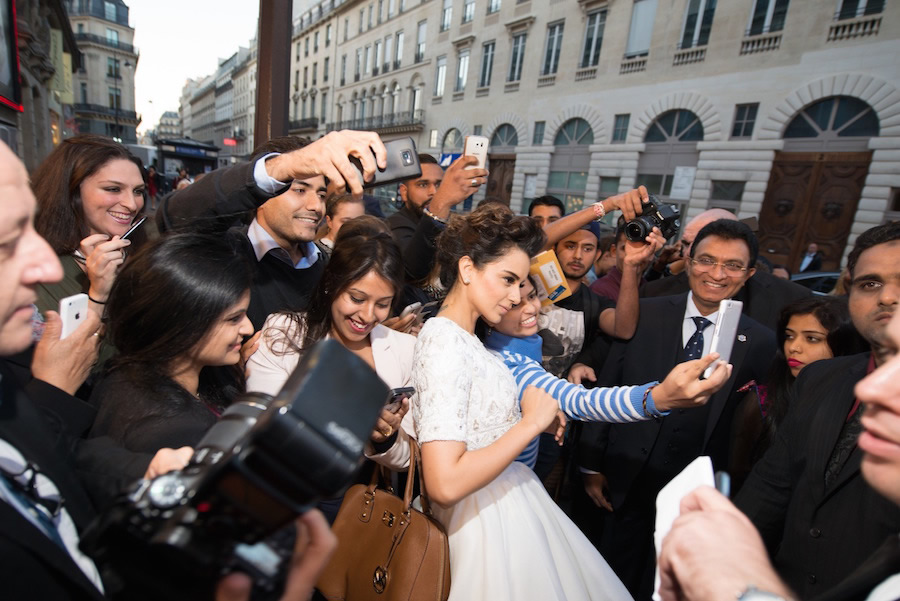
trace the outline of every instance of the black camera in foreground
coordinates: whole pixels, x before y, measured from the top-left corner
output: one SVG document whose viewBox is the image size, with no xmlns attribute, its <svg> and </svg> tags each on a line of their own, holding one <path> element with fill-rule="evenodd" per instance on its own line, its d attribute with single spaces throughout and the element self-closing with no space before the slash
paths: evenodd
<svg viewBox="0 0 900 601">
<path fill-rule="evenodd" d="M 658 227 L 666 240 L 677 234 L 680 227 L 680 213 L 675 205 L 663 203 L 654 195 L 649 194 L 649 202 L 642 205 L 642 214 L 625 224 L 625 234 L 627 239 L 633 241 L 644 241 L 654 227 Z"/>
<path fill-rule="evenodd" d="M 333 340 L 326 340 L 309 350 L 276 397 L 251 392 L 232 405 L 197 445 L 193 457 L 183 470 L 168 473 L 151 480 L 141 480 L 124 492 L 82 536 L 82 549 L 112 571 L 129 599 L 182 599 L 194 601 L 212 597 L 216 581 L 225 573 L 238 569 L 253 577 L 255 597 L 278 596 L 285 572 L 281 562 L 290 556 L 293 546 L 292 520 L 320 499 L 338 497 L 351 483 L 361 463 L 362 451 L 389 393 L 388 387 L 364 361 Z"/>
</svg>

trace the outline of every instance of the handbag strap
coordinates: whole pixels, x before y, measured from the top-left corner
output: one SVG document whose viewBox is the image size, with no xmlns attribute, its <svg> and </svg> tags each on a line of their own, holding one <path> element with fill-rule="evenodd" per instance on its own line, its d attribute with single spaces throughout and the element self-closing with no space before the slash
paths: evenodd
<svg viewBox="0 0 900 601">
<path fill-rule="evenodd" d="M 418 444 L 414 439 L 410 438 L 409 442 L 410 446 L 410 465 L 404 502 L 407 509 L 409 509 L 411 502 L 413 483 L 414 478 L 418 475 L 421 501 L 423 513 L 430 516 L 432 515 L 431 506 L 425 484 L 424 476 L 421 464 L 420 450 Z"/>
</svg>

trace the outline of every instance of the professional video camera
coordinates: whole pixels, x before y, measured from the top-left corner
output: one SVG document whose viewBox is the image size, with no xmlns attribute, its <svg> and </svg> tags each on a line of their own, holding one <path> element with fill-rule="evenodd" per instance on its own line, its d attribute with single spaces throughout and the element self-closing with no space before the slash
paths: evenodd
<svg viewBox="0 0 900 601">
<path fill-rule="evenodd" d="M 141 480 L 121 495 L 84 535 L 81 547 L 124 582 L 127 598 L 180 599 L 195 601 L 211 597 L 216 581 L 226 572 L 236 569 L 250 573 L 261 596 L 275 596 L 283 583 L 282 561 L 291 555 L 293 540 L 291 521 L 320 499 L 338 497 L 351 482 L 360 465 L 365 443 L 388 396 L 388 387 L 364 361 L 332 339 L 318 343 L 305 356 L 276 397 L 251 392 L 231 406 L 198 444 L 188 465 L 181 471 L 170 472 L 151 480 Z"/>
<path fill-rule="evenodd" d="M 662 203 L 655 195 L 649 194 L 649 202 L 642 205 L 642 214 L 625 224 L 625 234 L 627 239 L 633 241 L 644 241 L 654 227 L 658 227 L 664 238 L 668 239 L 677 233 L 680 227 L 680 213 L 675 205 Z"/>
</svg>

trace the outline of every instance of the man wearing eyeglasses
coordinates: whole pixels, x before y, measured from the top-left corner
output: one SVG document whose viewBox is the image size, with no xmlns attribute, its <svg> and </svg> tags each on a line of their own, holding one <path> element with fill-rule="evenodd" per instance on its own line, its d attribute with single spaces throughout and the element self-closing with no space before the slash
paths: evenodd
<svg viewBox="0 0 900 601">
<path fill-rule="evenodd" d="M 637 601 L 651 598 L 655 557 L 653 542 L 656 494 L 667 482 L 699 455 L 710 455 L 717 470 L 727 468 L 734 408 L 743 394 L 735 391 L 752 380 L 763 381 L 776 348 L 773 331 L 742 315 L 730 361 L 734 367 L 729 381 L 702 407 L 672 412 L 660 419 L 633 425 L 588 424 L 582 437 L 579 462 L 583 469 L 595 472 L 584 474 L 586 492 L 604 510 L 600 551 Z M 734 297 L 753 274 L 758 248 L 756 237 L 745 224 L 732 220 L 716 220 L 701 229 L 694 240 L 686 271 L 691 290 L 674 296 L 641 299 L 638 330 L 630 341 L 616 341 L 597 382 L 602 386 L 632 381 L 661 380 L 677 363 L 709 353 L 720 301 Z"/>
</svg>

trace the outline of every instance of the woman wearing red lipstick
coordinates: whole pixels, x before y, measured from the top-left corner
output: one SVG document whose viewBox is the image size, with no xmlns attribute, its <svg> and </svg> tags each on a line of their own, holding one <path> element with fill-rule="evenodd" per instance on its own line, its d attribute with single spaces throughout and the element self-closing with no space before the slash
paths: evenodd
<svg viewBox="0 0 900 601">
<path fill-rule="evenodd" d="M 147 176 L 140 161 L 123 146 L 109 138 L 86 134 L 64 140 L 44 161 L 32 175 L 33 189 L 39 205 L 34 227 L 50 244 L 62 262 L 65 277 L 61 282 L 38 286 L 38 307 L 39 311 L 56 310 L 60 299 L 83 292 L 89 294 L 91 308 L 101 315 L 117 272 L 124 261 L 130 241 L 120 239 L 144 208 Z"/>
<path fill-rule="evenodd" d="M 245 387 L 240 362 L 240 348 L 244 337 L 254 333 L 247 315 L 251 277 L 250 266 L 222 238 L 192 234 L 171 235 L 149 243 L 134 255 L 116 279 L 109 296 L 107 316 L 107 334 L 120 354 L 107 362 L 102 376 L 95 386 L 90 400 L 99 410 L 90 436 L 108 436 L 130 451 L 152 453 L 162 449 L 195 445 L 220 414 Z"/>
<path fill-rule="evenodd" d="M 867 346 L 851 322 L 846 299 L 832 296 L 815 296 L 790 303 L 781 312 L 776 333 L 778 346 L 766 386 L 751 385 L 747 387 L 748 395 L 737 409 L 735 419 L 732 474 L 735 492 L 752 467 L 767 449 L 790 404 L 793 383 L 804 367 L 818 360 L 864 352 Z"/>
</svg>

